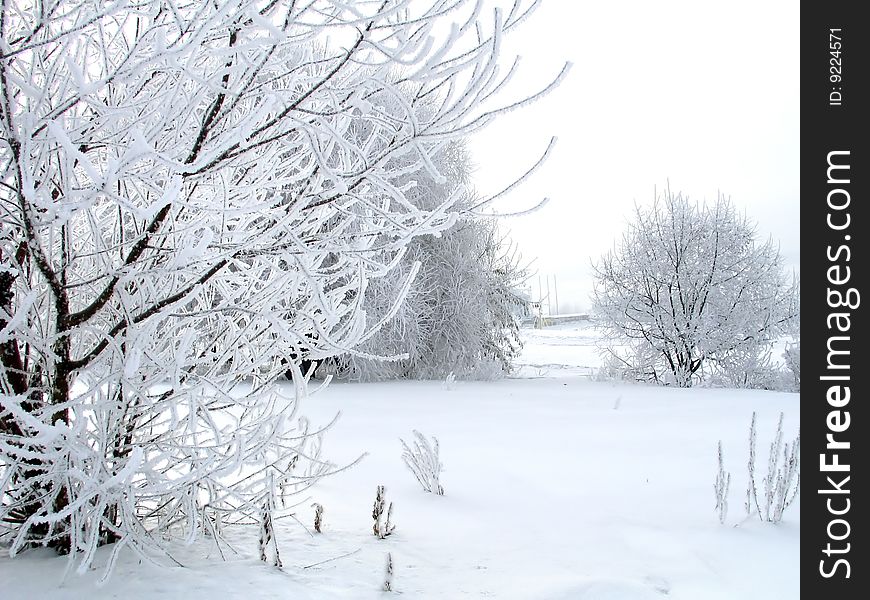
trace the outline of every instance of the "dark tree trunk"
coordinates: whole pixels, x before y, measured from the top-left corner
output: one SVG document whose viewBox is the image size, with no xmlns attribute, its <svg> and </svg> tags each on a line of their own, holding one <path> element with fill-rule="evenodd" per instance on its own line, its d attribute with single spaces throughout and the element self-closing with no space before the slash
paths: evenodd
<svg viewBox="0 0 870 600">
<path fill-rule="evenodd" d="M 299 368 L 303 375 L 307 375 L 310 369 L 312 371 L 311 375 L 313 378 L 321 361 L 308 359 L 301 359 L 299 362 Z M 289 380 L 293 380 L 293 373 L 292 369 L 287 369 L 285 372 L 285 377 Z"/>
</svg>

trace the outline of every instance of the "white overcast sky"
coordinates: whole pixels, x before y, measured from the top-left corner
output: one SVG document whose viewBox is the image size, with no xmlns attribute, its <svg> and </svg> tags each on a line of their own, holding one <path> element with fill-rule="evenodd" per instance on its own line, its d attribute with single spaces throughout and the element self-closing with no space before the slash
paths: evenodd
<svg viewBox="0 0 870 600">
<path fill-rule="evenodd" d="M 505 42 L 504 59 L 522 56 L 521 70 L 511 83 L 508 96 L 538 89 L 569 60 L 574 65 L 567 79 L 553 93 L 530 107 L 508 114 L 471 139 L 477 189 L 485 195 L 496 192 L 535 161 L 553 134 L 559 141 L 544 167 L 497 205 L 501 212 L 528 206 L 547 196 L 551 202 L 535 214 L 503 221 L 526 259 L 534 259 L 539 274 L 557 277 L 561 311 L 589 309 L 590 261 L 608 250 L 620 235 L 635 203 L 647 204 L 668 181 L 672 190 L 710 201 L 721 190 L 758 225 L 759 236 L 778 239 L 787 268 L 799 268 L 799 6 L 797 2 L 756 0 L 752 2 L 642 1 L 602 2 L 548 0 Z"/>
</svg>

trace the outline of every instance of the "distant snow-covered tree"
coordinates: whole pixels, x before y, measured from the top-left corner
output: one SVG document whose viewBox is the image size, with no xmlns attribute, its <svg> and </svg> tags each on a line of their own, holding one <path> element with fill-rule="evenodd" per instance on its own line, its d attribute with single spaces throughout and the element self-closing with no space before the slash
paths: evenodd
<svg viewBox="0 0 870 600">
<path fill-rule="evenodd" d="M 491 104 L 514 69 L 501 75 L 497 66 L 501 39 L 535 7 L 521 2 L 486 19 L 480 2 L 386 0 L 376 3 L 223 0 L 196 2 L 65 0 L 27 3 L 0 1 L 0 449 L 0 533 L 15 551 L 35 545 L 52 545 L 87 570 L 100 543 L 117 541 L 111 564 L 122 547 L 148 554 L 180 532 L 191 541 L 207 523 L 257 522 L 275 490 L 301 491 L 331 469 L 319 456 L 320 436 L 297 413 L 305 389 L 302 374 L 294 378 L 296 393 L 286 398 L 274 381 L 287 366 L 298 372 L 297 359 L 354 351 L 391 316 L 407 286 L 399 287 L 382 319 L 367 318 L 362 305 L 369 282 L 392 272 L 415 237 L 447 230 L 458 221 L 454 196 L 433 207 L 420 206 L 396 180 L 396 170 L 441 178 L 431 159 L 451 140 L 465 136 L 524 100 L 497 107 Z"/>
<path fill-rule="evenodd" d="M 451 375 L 462 378 L 493 378 L 507 373 L 521 348 L 516 315 L 523 300 L 514 292 L 528 275 L 513 247 L 504 240 L 493 217 L 474 215 L 475 199 L 469 188 L 470 159 L 461 141 L 455 141 L 431 158 L 445 179 L 439 182 L 423 173 L 416 175 L 412 190 L 417 201 L 422 206 L 436 207 L 452 196 L 458 197 L 455 206 L 462 214 L 452 228 L 431 235 L 419 236 L 410 243 L 402 263 L 388 275 L 370 283 L 366 291 L 364 306 L 370 315 L 379 319 L 393 310 L 391 300 L 406 280 L 409 272 L 419 264 L 419 271 L 410 286 L 402 305 L 377 333 L 357 348 L 361 353 L 339 356 L 332 362 L 340 377 L 359 380 L 399 378 L 443 378 Z M 399 355 L 407 355 L 403 358 L 388 361 L 380 358 Z M 398 181 L 396 185 L 407 185 L 407 181 Z"/>
<path fill-rule="evenodd" d="M 792 376 L 793 390 L 799 392 L 800 390 L 800 341 L 798 341 L 787 345 L 783 354 L 786 367 Z"/>
<path fill-rule="evenodd" d="M 775 339 L 794 330 L 799 321 L 798 284 L 787 279 L 777 247 L 772 241 L 757 243 L 754 227 L 746 217 L 739 215 L 731 202 L 720 195 L 712 205 L 700 204 L 668 190 L 648 208 L 639 207 L 620 242 L 595 265 L 594 305 L 604 330 L 607 351 L 618 354 L 634 373 L 647 374 L 650 379 L 688 387 L 701 377 L 704 368 L 724 370 L 731 377 L 745 381 L 754 376 L 745 369 L 763 368 L 764 356 Z M 646 364 L 635 364 L 640 356 Z"/>
</svg>

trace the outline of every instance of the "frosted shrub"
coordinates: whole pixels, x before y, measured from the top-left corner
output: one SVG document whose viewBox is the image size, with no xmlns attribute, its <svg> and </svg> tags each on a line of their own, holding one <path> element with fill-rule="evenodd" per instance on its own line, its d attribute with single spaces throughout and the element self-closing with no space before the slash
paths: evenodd
<svg viewBox="0 0 870 600">
<path fill-rule="evenodd" d="M 379 485 L 376 491 L 376 497 L 373 508 L 372 517 L 374 519 L 373 530 L 373 534 L 380 539 L 384 539 L 392 533 L 396 526 L 391 523 L 391 518 L 393 505 L 391 501 L 387 508 L 385 496 L 385 486 Z"/>
<path fill-rule="evenodd" d="M 783 442 L 783 424 L 784 414 L 780 413 L 775 439 L 771 443 L 769 451 L 767 475 L 763 481 L 764 495 L 764 519 L 770 522 L 777 523 L 781 521 L 784 512 L 793 501 L 799 492 L 800 482 L 799 462 L 800 444 L 800 433 L 790 442 Z"/>
<path fill-rule="evenodd" d="M 601 356 L 601 361 L 600 366 L 594 371 L 594 379 L 597 381 L 619 381 L 626 380 L 630 377 L 628 373 L 630 365 L 617 354 L 605 348 L 600 352 Z"/>
<path fill-rule="evenodd" d="M 760 520 L 777 523 L 781 521 L 786 510 L 793 502 L 800 492 L 800 433 L 790 442 L 784 442 L 783 422 L 784 414 L 780 413 L 776 433 L 770 445 L 768 457 L 767 473 L 762 482 L 762 496 L 763 506 L 759 501 L 758 486 L 756 482 L 755 462 L 756 430 L 756 414 L 753 413 L 750 432 L 749 480 L 746 495 L 746 506 L 747 514 L 751 514 L 754 505 Z"/>
<path fill-rule="evenodd" d="M 638 382 L 659 381 L 657 372 L 651 366 L 654 362 L 655 351 L 648 346 L 640 344 L 634 344 L 622 349 L 607 347 L 606 342 L 599 349 L 599 353 L 602 357 L 602 363 L 595 373 L 595 380 L 600 381 L 621 381 Z"/>
<path fill-rule="evenodd" d="M 736 348 L 716 361 L 713 371 L 714 375 L 714 382 L 724 386 L 742 389 L 762 389 L 773 390 L 779 387 L 779 374 L 772 364 L 771 359 L 772 355 L 771 350 L 772 344 L 764 345 L 746 345 Z"/>
<path fill-rule="evenodd" d="M 393 562 L 392 558 L 391 553 L 387 553 L 386 560 L 386 564 L 384 581 L 382 586 L 382 590 L 386 592 L 392 591 L 393 571 L 394 571 Z"/>
<path fill-rule="evenodd" d="M 753 505 L 758 508 L 758 495 L 755 474 L 757 436 L 756 429 L 757 415 L 753 410 L 751 421 L 749 435 L 748 481 L 747 482 L 746 497 L 744 506 L 748 517 L 752 514 Z"/>
<path fill-rule="evenodd" d="M 724 524 L 727 517 L 728 507 L 728 500 L 727 498 L 730 486 L 730 474 L 724 470 L 722 444 L 721 439 L 718 444 L 718 469 L 714 489 L 716 501 L 715 507 L 718 513 L 720 523 Z"/>
<path fill-rule="evenodd" d="M 443 466 L 439 458 L 439 441 L 433 436 L 431 444 L 418 430 L 412 430 L 416 439 L 413 443 L 413 448 L 409 447 L 405 441 L 400 439 L 403 447 L 402 460 L 420 484 L 424 491 L 440 495 L 444 495 L 444 490 L 440 483 L 440 474 Z"/>
</svg>

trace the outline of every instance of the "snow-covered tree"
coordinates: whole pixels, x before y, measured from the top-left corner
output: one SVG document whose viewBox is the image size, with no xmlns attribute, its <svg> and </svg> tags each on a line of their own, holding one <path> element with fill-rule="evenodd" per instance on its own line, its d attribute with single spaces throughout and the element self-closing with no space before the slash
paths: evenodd
<svg viewBox="0 0 870 600">
<path fill-rule="evenodd" d="M 687 388 L 702 375 L 704 368 L 729 370 L 760 366 L 772 342 L 799 324 L 798 286 L 785 275 L 777 246 L 771 241 L 757 243 L 753 223 L 736 211 L 732 203 L 721 195 L 711 205 L 699 204 L 668 190 L 648 208 L 638 207 L 621 241 L 595 265 L 594 305 L 605 331 L 608 351 L 618 356 L 632 373 Z"/>
<path fill-rule="evenodd" d="M 256 521 L 270 494 L 304 489 L 331 468 L 319 456 L 319 434 L 297 415 L 305 381 L 295 376 L 296 394 L 284 398 L 274 379 L 300 357 L 350 352 L 382 326 L 361 309 L 368 284 L 401 263 L 407 244 L 417 236 L 446 230 L 458 220 L 453 197 L 434 207 L 421 207 L 396 180 L 396 169 L 441 178 L 430 158 L 454 138 L 465 136 L 527 99 L 497 107 L 491 103 L 513 71 L 498 72 L 500 40 L 535 8 L 520 2 L 485 19 L 481 3 L 456 0 L 358 2 L 219 0 L 212 2 L 60 0 L 26 3 L 0 0 L 0 254 L 0 531 L 16 550 L 43 543 L 68 553 L 86 570 L 98 545 L 111 540 L 145 553 L 180 531 L 190 539 L 217 522 Z"/>
<path fill-rule="evenodd" d="M 371 283 L 367 289 L 363 304 L 369 315 L 380 319 L 392 311 L 392 300 L 406 280 L 406 274 L 418 264 L 419 269 L 401 306 L 379 331 L 357 349 L 371 355 L 350 354 L 337 357 L 332 364 L 340 377 L 364 380 L 395 378 L 443 378 L 451 375 L 462 378 L 491 378 L 507 373 L 521 346 L 515 313 L 521 300 L 514 291 L 527 275 L 518 255 L 500 234 L 495 218 L 473 214 L 476 202 L 469 185 L 470 158 L 462 141 L 455 141 L 431 158 L 445 179 L 439 182 L 424 174 L 417 174 L 413 192 L 420 205 L 435 208 L 452 196 L 459 196 L 455 205 L 463 214 L 451 229 L 415 238 L 409 245 L 401 265 L 389 275 Z M 401 359 L 387 361 L 373 357 L 385 357 L 407 355 Z M 406 185 L 408 181 L 397 181 L 396 185 Z"/>
<path fill-rule="evenodd" d="M 514 248 L 506 243 L 494 220 L 484 218 L 464 220 L 440 237 L 430 236 L 419 241 L 424 259 L 420 277 L 426 299 L 425 321 L 429 335 L 417 349 L 417 362 L 407 364 L 410 376 L 417 378 L 442 378 L 452 376 L 462 378 L 488 378 L 501 377 L 509 372 L 522 347 L 516 314 L 523 300 L 516 295 L 516 288 L 527 278 L 527 272 Z"/>
<path fill-rule="evenodd" d="M 783 354 L 783 358 L 785 362 L 786 367 L 792 376 L 792 387 L 793 391 L 800 392 L 800 341 L 799 339 L 795 342 L 787 345 Z"/>
</svg>

